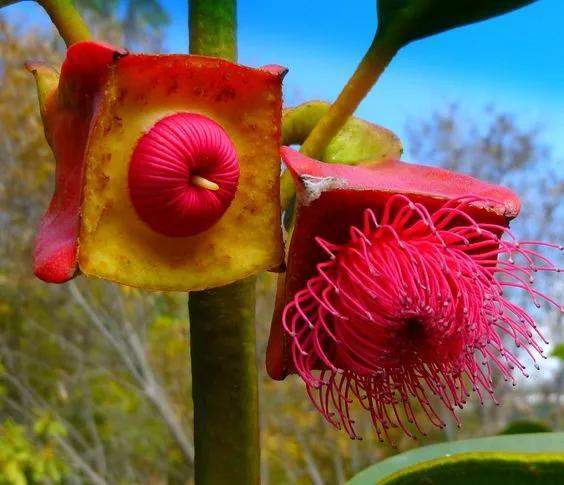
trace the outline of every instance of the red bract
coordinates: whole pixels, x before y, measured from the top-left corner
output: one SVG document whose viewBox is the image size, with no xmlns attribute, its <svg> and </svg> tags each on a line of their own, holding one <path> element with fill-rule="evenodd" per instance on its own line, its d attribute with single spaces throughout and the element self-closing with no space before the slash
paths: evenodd
<svg viewBox="0 0 564 485">
<path fill-rule="evenodd" d="M 46 137 L 57 160 L 55 190 L 48 209 L 41 220 L 33 254 L 35 275 L 41 279 L 49 282 L 62 283 L 72 278 L 78 270 L 78 235 L 80 223 L 80 210 L 84 171 L 84 154 L 87 143 L 91 120 L 99 91 L 104 83 L 112 63 L 125 54 L 125 52 L 103 43 L 79 42 L 69 48 L 61 70 L 59 82 L 46 96 L 45 105 L 42 110 Z"/>
<path fill-rule="evenodd" d="M 462 175 L 438 169 L 390 161 L 370 169 L 324 164 L 283 148 L 283 158 L 297 180 L 300 204 L 289 256 L 286 286 L 279 297 L 277 317 L 269 344 L 268 372 L 275 378 L 282 378 L 291 371 L 299 373 L 314 404 L 332 425 L 343 428 L 353 438 L 358 438 L 351 410 L 355 401 L 369 412 L 379 438 L 388 437 L 388 429 L 398 427 L 411 437 L 415 429 L 424 433 L 416 419 L 417 407 L 422 409 L 433 425 L 445 426 L 432 402 L 438 398 L 453 415 L 455 408 L 462 408 L 473 390 L 482 402 L 485 393 L 494 399 L 492 373 L 495 367 L 506 380 L 514 382 L 514 369 L 526 374 L 525 367 L 508 345 L 509 340 L 525 350 L 535 363 L 535 355 L 541 355 L 543 338 L 530 314 L 505 298 L 505 288 L 516 288 L 527 292 L 538 307 L 542 299 L 559 307 L 557 302 L 533 288 L 534 273 L 544 271 L 556 272 L 558 268 L 532 247 L 555 245 L 533 242 L 518 242 L 508 228 L 508 221 L 519 212 L 519 200 L 511 191 Z"/>
<path fill-rule="evenodd" d="M 63 283 L 79 273 L 142 288 L 186 291 L 221 286 L 281 265 L 283 252 L 279 196 L 279 149 L 281 114 L 281 84 L 285 68 L 277 66 L 255 69 L 217 58 L 193 55 L 165 55 L 131 54 L 102 43 L 83 41 L 70 46 L 60 74 L 42 64 L 27 64 L 36 77 L 45 134 L 57 161 L 55 193 L 46 215 L 42 218 L 34 252 L 34 273 L 46 282 Z"/>
</svg>

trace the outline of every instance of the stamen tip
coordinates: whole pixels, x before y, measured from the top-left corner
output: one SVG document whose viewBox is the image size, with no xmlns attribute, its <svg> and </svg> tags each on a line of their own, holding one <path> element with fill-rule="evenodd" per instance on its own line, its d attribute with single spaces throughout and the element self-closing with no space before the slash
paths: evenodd
<svg viewBox="0 0 564 485">
<path fill-rule="evenodd" d="M 208 190 L 215 191 L 219 190 L 219 185 L 212 181 L 203 177 L 196 175 L 192 175 L 190 178 L 190 182 L 191 184 Z"/>
</svg>

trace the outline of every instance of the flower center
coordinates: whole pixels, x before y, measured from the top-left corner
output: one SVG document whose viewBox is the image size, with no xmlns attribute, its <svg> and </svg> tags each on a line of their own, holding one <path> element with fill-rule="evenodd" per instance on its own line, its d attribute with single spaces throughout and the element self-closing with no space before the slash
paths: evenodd
<svg viewBox="0 0 564 485">
<path fill-rule="evenodd" d="M 551 244 L 516 240 L 507 227 L 496 224 L 483 215 L 485 221 L 474 220 L 472 202 L 480 199 L 470 197 L 449 201 L 431 211 L 399 193 L 389 198 L 383 209 L 365 211 L 362 225 L 351 228 L 349 242 L 337 245 L 317 237 L 317 242 L 330 257 L 317 265 L 317 271 L 285 307 L 282 320 L 285 330 L 291 337 L 294 368 L 306 384 L 309 396 L 329 422 L 344 427 L 352 438 L 357 436 L 351 414 L 351 403 L 357 401 L 369 411 L 378 435 L 387 434 L 389 427 L 400 426 L 409 435 L 408 422 L 421 431 L 410 403 L 412 397 L 435 426 L 444 426 L 429 397 L 436 396 L 455 417 L 454 407 L 463 407 L 472 390 L 482 399 L 487 394 L 493 397 L 493 368 L 506 380 L 514 382 L 513 370 L 527 374 L 524 366 L 506 342 L 512 340 L 535 360 L 535 354 L 542 355 L 542 335 L 528 312 L 504 298 L 504 288 L 523 290 L 539 308 L 543 300 L 562 309 L 558 302 L 532 287 L 534 273 L 539 271 L 558 272 L 562 270 L 531 246 L 562 248 Z"/>
<path fill-rule="evenodd" d="M 426 333 L 425 329 L 424 324 L 420 318 L 414 317 L 409 317 L 404 320 L 403 324 L 403 333 L 405 334 L 405 338 L 409 341 L 420 341 L 426 339 Z"/>
<path fill-rule="evenodd" d="M 178 113 L 163 118 L 141 137 L 132 155 L 129 170 L 129 190 L 132 203 L 138 215 L 152 230 L 171 237 L 181 237 L 192 236 L 208 229 L 218 222 L 233 200 L 238 185 L 239 167 L 234 145 L 222 127 L 214 121 L 202 115 L 190 113 Z"/>
</svg>

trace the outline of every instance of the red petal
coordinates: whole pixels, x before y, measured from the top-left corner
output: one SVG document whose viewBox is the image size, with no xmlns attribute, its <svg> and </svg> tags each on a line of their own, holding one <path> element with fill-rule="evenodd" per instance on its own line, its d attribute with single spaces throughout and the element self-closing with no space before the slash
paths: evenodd
<svg viewBox="0 0 564 485">
<path fill-rule="evenodd" d="M 382 193 L 399 193 L 437 199 L 448 200 L 468 195 L 472 195 L 495 202 L 488 210 L 510 219 L 516 217 L 520 209 L 520 201 L 516 194 L 507 188 L 487 183 L 467 175 L 439 168 L 408 163 L 390 159 L 371 166 L 355 166 L 323 163 L 308 157 L 288 147 L 281 147 L 281 154 L 284 162 L 294 177 L 302 196 L 307 198 L 316 197 L 321 192 L 329 190 L 365 190 Z"/>
<path fill-rule="evenodd" d="M 445 201 L 473 195 L 491 202 L 474 204 L 475 211 L 472 215 L 476 220 L 493 222 L 504 226 L 519 213 L 520 205 L 517 195 L 507 188 L 487 183 L 466 175 L 442 169 L 407 163 L 396 160 L 387 160 L 371 166 L 354 166 L 323 163 L 305 156 L 287 147 L 282 147 L 281 152 L 283 160 L 295 179 L 299 202 L 295 228 L 290 244 L 285 285 L 279 285 L 267 356 L 267 369 L 271 378 L 282 379 L 292 371 L 292 364 L 281 323 L 281 313 L 292 296 L 303 287 L 316 270 L 316 265 L 327 257 L 315 241 L 316 236 L 340 244 L 347 242 L 351 225 L 359 225 L 365 208 L 380 209 L 392 194 L 403 194 L 428 207 L 442 205 Z"/>
<path fill-rule="evenodd" d="M 104 83 L 109 66 L 126 53 L 109 45 L 91 42 L 80 42 L 70 47 L 62 67 L 58 88 L 48 99 L 44 119 L 46 135 L 56 159 L 56 171 L 55 190 L 48 209 L 41 220 L 35 244 L 34 257 L 34 272 L 39 278 L 48 282 L 61 283 L 71 279 L 77 272 L 77 261 L 79 217 L 83 180 L 84 164 L 84 153 L 89 133 L 91 117 L 96 104 L 96 95 Z"/>
</svg>

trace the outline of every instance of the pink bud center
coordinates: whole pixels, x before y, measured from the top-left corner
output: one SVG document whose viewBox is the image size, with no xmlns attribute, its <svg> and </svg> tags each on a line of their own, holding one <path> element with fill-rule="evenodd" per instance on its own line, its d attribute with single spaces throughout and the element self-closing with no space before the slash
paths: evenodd
<svg viewBox="0 0 564 485">
<path fill-rule="evenodd" d="M 233 200 L 238 185 L 239 167 L 234 144 L 220 125 L 214 121 L 202 115 L 190 113 L 179 113 L 162 118 L 145 134 L 140 138 L 131 158 L 129 170 L 129 188 L 131 200 L 139 217 L 155 231 L 170 237 L 181 237 L 190 236 L 203 232 L 218 222 Z"/>
<path fill-rule="evenodd" d="M 351 227 L 348 243 L 336 244 L 317 237 L 316 242 L 330 257 L 317 264 L 317 271 L 284 308 L 283 325 L 290 338 L 294 368 L 306 383 L 307 391 L 314 404 L 332 425 L 344 428 L 353 439 L 358 437 L 351 411 L 355 400 L 368 411 L 379 437 L 390 439 L 389 429 L 401 427 L 409 437 L 421 431 L 412 403 L 416 402 L 432 424 L 444 428 L 443 419 L 434 407 L 440 401 L 456 420 L 455 408 L 462 409 L 473 390 L 482 402 L 486 393 L 494 399 L 494 368 L 505 381 L 515 383 L 514 371 L 528 375 L 520 354 L 527 353 L 536 367 L 536 355 L 543 356 L 542 342 L 546 343 L 534 320 L 526 311 L 506 298 L 513 290 L 522 290 L 538 308 L 544 301 L 564 311 L 560 303 L 533 287 L 536 272 L 561 272 L 540 250 L 562 246 L 533 241 L 518 241 L 502 219 L 501 224 L 475 209 L 474 204 L 485 208 L 489 201 L 471 196 L 447 201 L 437 208 L 428 207 L 401 194 L 393 194 L 382 208 L 366 209 L 363 220 Z M 523 352 L 511 349 L 510 341 Z"/>
</svg>

